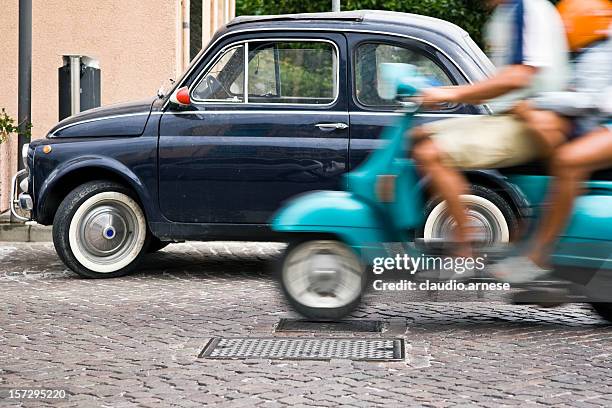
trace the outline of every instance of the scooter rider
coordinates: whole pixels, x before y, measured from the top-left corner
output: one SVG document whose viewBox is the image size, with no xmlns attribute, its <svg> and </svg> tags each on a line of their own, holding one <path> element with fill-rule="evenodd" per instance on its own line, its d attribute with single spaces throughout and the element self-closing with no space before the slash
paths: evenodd
<svg viewBox="0 0 612 408">
<path fill-rule="evenodd" d="M 543 217 L 528 253 L 523 257 L 512 257 L 494 266 L 491 271 L 497 277 L 511 283 L 522 283 L 543 278 L 549 273 L 548 261 L 558 237 L 563 231 L 571 214 L 574 200 L 580 194 L 581 184 L 593 171 L 609 167 L 612 160 L 612 40 L 610 36 L 612 20 L 612 0 L 563 0 L 558 6 L 566 28 L 571 51 L 575 53 L 572 89 L 566 92 L 545 93 L 521 104 L 516 113 L 523 118 L 537 137 L 551 145 L 570 140 L 553 152 L 550 163 L 552 179 L 548 198 L 549 208 Z"/>
<path fill-rule="evenodd" d="M 459 170 L 506 167 L 531 161 L 543 155 L 525 124 L 510 113 L 517 102 L 541 92 L 561 91 L 566 89 L 569 75 L 569 65 L 566 38 L 561 20 L 554 6 L 547 0 L 487 0 L 495 9 L 487 29 L 487 41 L 492 59 L 498 69 L 492 77 L 471 85 L 425 89 L 422 93 L 422 103 L 429 106 L 447 102 L 476 104 L 487 103 L 495 111 L 494 115 L 451 119 L 435 122 L 415 129 L 411 134 L 414 139 L 413 156 L 424 172 L 431 180 L 432 193 L 446 201 L 450 213 L 457 225 L 454 239 L 459 246 L 456 255 L 461 256 L 471 256 L 465 209 L 459 197 L 469 191 L 468 183 Z"/>
</svg>

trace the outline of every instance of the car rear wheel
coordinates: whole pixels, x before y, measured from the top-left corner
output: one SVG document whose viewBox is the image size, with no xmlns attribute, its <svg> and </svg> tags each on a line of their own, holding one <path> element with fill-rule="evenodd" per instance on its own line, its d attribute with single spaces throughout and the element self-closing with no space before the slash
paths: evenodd
<svg viewBox="0 0 612 408">
<path fill-rule="evenodd" d="M 471 233 L 471 240 L 485 247 L 510 242 L 518 226 L 517 218 L 509 204 L 498 194 L 486 187 L 474 185 L 469 195 L 462 196 L 462 201 L 467 206 L 468 223 Z M 452 241 L 453 231 L 456 225 L 448 210 L 446 203 L 439 200 L 431 200 L 426 207 L 426 221 L 422 234 L 424 241 L 429 242 L 440 240 Z"/>
<path fill-rule="evenodd" d="M 143 211 L 132 195 L 131 191 L 122 185 L 108 181 L 93 181 L 81 185 L 68 194 L 59 207 L 54 219 L 53 238 L 56 251 L 64 263 L 77 274 L 89 278 L 108 278 L 126 275 L 135 269 L 148 248 L 149 239 L 146 221 Z"/>
<path fill-rule="evenodd" d="M 606 320 L 610 323 L 612 323 L 612 303 L 592 303 L 592 306 L 599 316 Z"/>
<path fill-rule="evenodd" d="M 347 315 L 357 307 L 360 302 L 366 279 L 365 269 L 358 256 L 352 249 L 341 242 L 333 240 L 311 240 L 289 245 L 281 262 L 280 273 L 280 281 L 282 289 L 290 303 L 299 313 L 313 320 L 337 320 Z"/>
</svg>

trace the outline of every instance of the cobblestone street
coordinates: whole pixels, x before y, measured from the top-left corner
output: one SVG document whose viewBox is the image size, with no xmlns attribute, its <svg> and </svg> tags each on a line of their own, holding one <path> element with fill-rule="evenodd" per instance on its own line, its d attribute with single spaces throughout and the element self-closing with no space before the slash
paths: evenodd
<svg viewBox="0 0 612 408">
<path fill-rule="evenodd" d="M 252 243 L 198 243 L 176 244 L 148 257 L 141 271 L 133 276 L 106 280 L 84 280 L 69 272 L 58 259 L 51 244 L 20 244 L 4 243 L 0 245 L 0 291 L 3 303 L 0 318 L 0 387 L 67 388 L 69 399 L 53 402 L 53 406 L 100 407 L 160 406 L 285 406 L 457 406 L 612 406 L 612 326 L 608 326 L 586 305 L 572 305 L 551 310 L 503 304 L 500 299 L 449 302 L 422 294 L 419 298 L 406 298 L 406 294 L 370 293 L 353 318 L 381 319 L 396 331 L 366 336 L 403 337 L 407 344 L 405 361 L 381 363 L 348 361 L 212 360 L 197 357 L 210 338 L 217 336 L 281 336 L 273 331 L 280 317 L 298 317 L 286 306 L 271 276 L 270 264 L 282 252 L 283 245 Z M 23 406 L 42 406 L 44 401 L 23 402 Z"/>
</svg>

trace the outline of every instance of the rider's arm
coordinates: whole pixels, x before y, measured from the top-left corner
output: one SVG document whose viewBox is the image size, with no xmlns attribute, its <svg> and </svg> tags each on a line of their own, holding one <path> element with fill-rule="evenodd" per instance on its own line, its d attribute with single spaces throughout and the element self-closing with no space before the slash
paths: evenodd
<svg viewBox="0 0 612 408">
<path fill-rule="evenodd" d="M 511 65 L 499 70 L 495 75 L 490 78 L 474 84 L 444 88 L 437 88 L 427 89 L 423 91 L 423 102 L 426 104 L 435 104 L 447 102 L 454 103 L 480 104 L 488 100 L 502 96 L 510 92 L 529 86 L 534 76 L 537 72 L 537 68 L 526 65 Z"/>
<path fill-rule="evenodd" d="M 513 65 L 503 68 L 490 78 L 472 85 L 460 86 L 455 88 L 456 95 L 455 100 L 449 102 L 475 104 L 480 104 L 488 100 L 502 96 L 513 91 L 528 87 L 537 71 L 537 68 L 525 65 Z"/>
</svg>

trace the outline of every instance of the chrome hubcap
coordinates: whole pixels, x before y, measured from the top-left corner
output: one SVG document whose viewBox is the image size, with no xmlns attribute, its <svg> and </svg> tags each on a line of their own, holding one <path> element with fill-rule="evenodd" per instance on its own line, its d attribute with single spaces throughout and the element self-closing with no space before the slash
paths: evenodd
<svg viewBox="0 0 612 408">
<path fill-rule="evenodd" d="M 104 238 L 108 239 L 109 240 L 113 239 L 116 235 L 116 232 L 114 227 L 112 226 L 107 226 L 104 230 L 103 234 Z"/>
<path fill-rule="evenodd" d="M 132 248 L 139 228 L 135 220 L 136 216 L 130 208 L 119 202 L 106 202 L 89 209 L 84 215 L 80 223 L 78 233 L 78 241 L 79 245 L 88 258 L 97 262 L 110 263 L 120 258 Z"/>
</svg>

